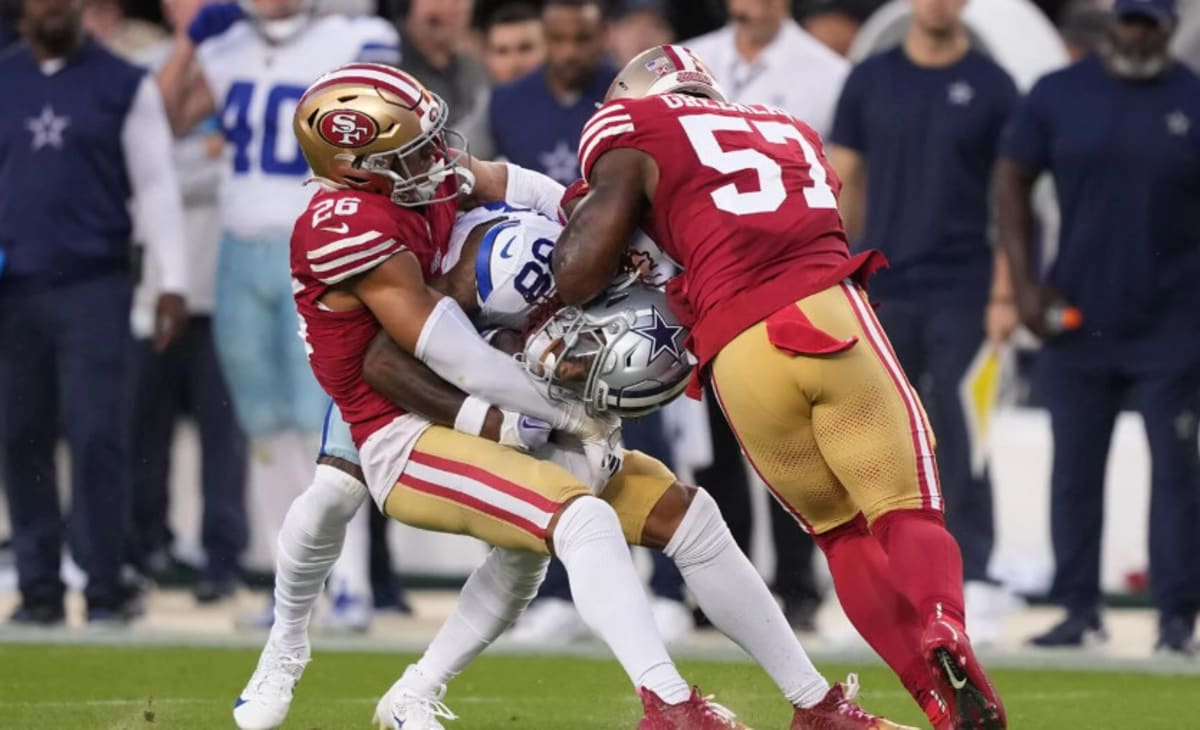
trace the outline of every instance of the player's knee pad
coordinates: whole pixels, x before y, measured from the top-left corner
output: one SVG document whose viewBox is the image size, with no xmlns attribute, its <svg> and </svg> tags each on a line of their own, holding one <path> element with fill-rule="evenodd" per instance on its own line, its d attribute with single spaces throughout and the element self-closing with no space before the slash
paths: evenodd
<svg viewBox="0 0 1200 730">
<path fill-rule="evenodd" d="M 708 492 L 702 488 L 697 488 L 688 509 L 675 532 L 664 549 L 664 554 L 675 561 L 682 574 L 686 574 L 689 568 L 709 562 L 735 542 L 717 504 Z"/>
<path fill-rule="evenodd" d="M 609 504 L 594 496 L 583 496 L 573 500 L 560 512 L 558 522 L 554 529 L 552 540 L 555 554 L 566 562 L 568 555 L 591 542 L 615 539 L 625 542 L 620 522 L 615 512 Z"/>
<path fill-rule="evenodd" d="M 547 570 L 550 558 L 540 554 L 494 547 L 476 573 L 484 588 L 481 594 L 491 597 L 491 610 L 495 615 L 515 619 L 535 597 Z"/>
<path fill-rule="evenodd" d="M 293 503 L 289 511 L 289 519 L 295 511 L 298 523 L 308 534 L 319 535 L 334 530 L 344 530 L 346 525 L 354 516 L 369 496 L 366 486 L 356 478 L 330 465 L 320 464 L 316 468 L 312 483 Z"/>
</svg>

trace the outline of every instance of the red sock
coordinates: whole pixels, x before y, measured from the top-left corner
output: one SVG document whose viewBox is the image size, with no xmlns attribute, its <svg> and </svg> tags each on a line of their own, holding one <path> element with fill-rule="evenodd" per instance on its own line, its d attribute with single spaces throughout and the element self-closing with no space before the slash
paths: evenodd
<svg viewBox="0 0 1200 730">
<path fill-rule="evenodd" d="M 891 578 L 888 558 L 877 539 L 872 535 L 863 516 L 859 515 L 855 520 L 826 533 L 815 536 L 815 541 L 827 557 L 837 595 L 849 620 L 868 643 L 901 680 L 907 690 L 920 704 L 933 688 L 929 671 L 921 655 L 920 644 L 924 627 L 913 606 L 897 588 Z"/>
<path fill-rule="evenodd" d="M 878 517 L 871 528 L 886 553 L 894 582 L 916 608 L 922 626 L 927 625 L 933 618 L 943 616 L 953 619 L 960 625 L 965 624 L 962 579 L 962 559 L 958 544 L 946 529 L 941 514 L 930 510 L 897 510 Z"/>
</svg>

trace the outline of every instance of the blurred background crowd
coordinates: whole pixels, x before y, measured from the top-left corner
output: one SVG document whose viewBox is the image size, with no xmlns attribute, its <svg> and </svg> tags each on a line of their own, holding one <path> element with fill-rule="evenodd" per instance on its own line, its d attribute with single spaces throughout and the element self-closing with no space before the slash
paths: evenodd
<svg viewBox="0 0 1200 730">
<path fill-rule="evenodd" d="M 86 573 L 87 621 L 122 624 L 139 616 L 144 586 L 186 578 L 200 604 L 221 603 L 270 564 L 245 558 L 251 542 L 270 547 L 290 499 L 310 481 L 327 402 L 308 373 L 292 307 L 285 240 L 304 201 L 307 168 L 289 136 L 291 111 L 307 83 L 329 67 L 356 59 L 399 64 L 449 103 L 451 120 L 477 157 L 506 159 L 568 184 L 578 177 L 578 135 L 620 66 L 650 45 L 682 41 L 708 62 L 732 101 L 780 106 L 811 124 L 826 140 L 830 162 L 844 182 L 842 213 L 855 246 L 881 248 L 894 263 L 872 290 L 900 360 L 925 397 L 935 429 L 949 525 L 963 548 L 969 619 L 983 643 L 1013 602 L 1012 588 L 1047 594 L 1064 608 L 1063 621 L 1033 642 L 1069 648 L 1103 636 L 1101 552 L 1106 454 L 1120 410 L 1136 410 L 1144 420 L 1153 478 L 1136 495 L 1149 495 L 1149 571 L 1124 587 L 1146 590 L 1160 612 L 1158 649 L 1189 654 L 1200 597 L 1200 483 L 1194 402 L 1200 399 L 1200 306 L 1184 292 L 1200 275 L 1200 94 L 1182 64 L 1200 62 L 1200 2 L 1071 0 L 823 0 L 340 0 L 248 0 L 243 6 L 186 0 L 0 0 L 0 248 L 0 460 L 7 504 L 0 529 L 21 601 L 11 621 L 34 626 L 63 622 L 63 593 Z M 796 629 L 809 631 L 828 592 L 810 540 L 785 511 L 767 502 L 710 397 L 627 425 L 627 442 L 665 460 L 716 495 L 741 546 L 758 556 Z M 991 479 L 987 424 L 997 403 L 1049 410 L 1055 450 L 1044 498 L 1025 503 L 1049 525 L 1055 571 L 1018 586 L 994 567 L 1000 489 L 1026 487 Z M 375 610 L 410 611 L 399 574 L 422 573 L 426 555 L 393 553 L 382 516 L 367 510 L 330 585 L 332 626 L 361 631 Z M 531 643 L 568 642 L 584 633 L 562 574 L 553 572 L 515 633 Z M 689 609 L 680 577 L 666 560 L 651 570 L 656 616 L 669 639 L 685 635 L 705 619 Z M 170 501 L 186 488 L 200 495 L 189 542 L 176 539 Z M 306 43 L 320 49 L 307 68 L 274 68 L 270 48 Z M 244 54 L 238 35 L 249 16 L 269 38 L 263 54 Z M 198 453 L 180 468 L 179 423 L 198 436 Z M 1036 87 L 1034 82 L 1069 63 L 1080 64 Z M 269 130 L 262 145 L 249 143 L 259 122 Z M 1150 68 L 1167 53 L 1179 63 Z M 72 35 L 76 17 L 87 40 Z"/>
</svg>

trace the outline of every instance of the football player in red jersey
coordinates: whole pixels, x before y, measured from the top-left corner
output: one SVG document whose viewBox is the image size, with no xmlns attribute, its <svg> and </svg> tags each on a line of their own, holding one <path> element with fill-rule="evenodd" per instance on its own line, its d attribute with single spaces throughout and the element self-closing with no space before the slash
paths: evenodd
<svg viewBox="0 0 1200 730">
<path fill-rule="evenodd" d="M 589 189 L 559 240 L 552 262 L 559 295 L 566 304 L 581 304 L 600 292 L 617 268 L 636 228 L 640 226 L 683 271 L 668 287 L 676 313 L 691 329 L 690 347 L 701 361 L 697 376 L 710 382 L 747 456 L 774 495 L 814 537 L 828 558 L 839 599 L 856 628 L 897 674 L 937 728 L 1006 728 L 1002 703 L 972 651 L 964 626 L 961 554 L 944 525 L 932 434 L 917 394 L 907 380 L 861 288 L 867 277 L 885 263 L 876 251 L 851 257 L 837 206 L 838 179 L 826 162 L 818 134 L 780 109 L 729 104 L 706 66 L 685 47 L 661 45 L 634 58 L 616 79 L 580 138 L 580 165 Z"/>
<path fill-rule="evenodd" d="M 347 64 L 316 80 L 299 101 L 293 123 L 306 158 L 322 187 L 294 226 L 291 255 L 293 290 L 314 375 L 341 410 L 359 452 L 368 488 L 384 513 L 411 526 L 474 536 L 498 547 L 537 555 L 556 554 L 567 568 L 578 609 L 586 622 L 610 647 L 645 701 L 644 729 L 736 730 L 745 726 L 689 688 L 666 653 L 632 563 L 616 512 L 566 469 L 463 431 L 434 425 L 403 410 L 369 387 L 361 375 L 366 348 L 381 330 L 445 380 L 496 405 L 533 416 L 604 449 L 616 428 L 612 420 L 589 417 L 582 405 L 552 401 L 535 386 L 518 364 L 483 341 L 457 302 L 429 287 L 446 249 L 463 190 L 458 162 L 464 158 L 447 147 L 446 105 L 411 76 L 393 68 L 370 64 Z M 595 478 L 605 481 L 612 459 L 602 459 Z"/>
</svg>

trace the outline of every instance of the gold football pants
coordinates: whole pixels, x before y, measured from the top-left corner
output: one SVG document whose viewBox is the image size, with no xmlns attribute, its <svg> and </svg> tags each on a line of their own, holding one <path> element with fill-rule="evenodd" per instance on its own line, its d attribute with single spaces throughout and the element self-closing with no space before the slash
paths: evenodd
<svg viewBox="0 0 1200 730">
<path fill-rule="evenodd" d="M 591 493 L 583 483 L 563 467 L 484 439 L 434 425 L 420 437 L 398 482 L 386 498 L 385 513 L 392 518 L 417 528 L 472 536 L 498 547 L 548 553 L 547 536 L 554 514 L 570 499 Z M 675 475 L 663 464 L 639 451 L 626 452 L 622 467 L 598 495 L 615 509 L 628 543 L 639 544 L 645 523 L 654 507 L 675 481 Z"/>
<path fill-rule="evenodd" d="M 778 501 L 809 531 L 819 535 L 851 520 L 861 511 L 869 521 L 894 509 L 943 509 L 934 454 L 935 439 L 918 396 L 905 375 L 867 299 L 859 288 L 845 281 L 795 303 L 799 311 L 785 309 L 742 333 L 722 349 L 711 365 L 711 379 L 720 404 L 746 455 Z M 802 354 L 804 347 L 787 346 L 790 342 L 842 343 Z"/>
</svg>

